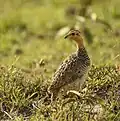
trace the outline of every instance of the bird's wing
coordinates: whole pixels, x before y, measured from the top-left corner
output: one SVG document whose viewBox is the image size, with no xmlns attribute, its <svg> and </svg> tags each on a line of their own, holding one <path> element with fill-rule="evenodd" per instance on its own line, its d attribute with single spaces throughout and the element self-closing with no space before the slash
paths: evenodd
<svg viewBox="0 0 120 121">
<path fill-rule="evenodd" d="M 79 65 L 81 65 L 79 59 L 78 61 L 78 57 L 77 56 L 73 54 L 74 55 L 72 55 L 61 64 L 61 65 L 55 73 L 53 77 L 53 82 L 50 88 L 52 89 L 50 90 L 54 89 L 53 90 L 58 88 L 58 89 L 67 84 L 69 84 L 74 81 L 78 78 L 82 77 L 84 75 L 83 71 L 80 70 L 82 70 L 82 66 Z"/>
</svg>

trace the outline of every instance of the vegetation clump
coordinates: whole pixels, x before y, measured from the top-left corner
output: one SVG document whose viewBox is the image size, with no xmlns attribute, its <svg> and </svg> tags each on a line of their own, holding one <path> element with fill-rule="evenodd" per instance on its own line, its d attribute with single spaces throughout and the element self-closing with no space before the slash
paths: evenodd
<svg viewBox="0 0 120 121">
<path fill-rule="evenodd" d="M 32 75 L 30 72 L 29 74 L 13 66 L 5 67 L 6 66 L 1 66 L 0 71 L 0 97 L 1 109 L 0 114 L 1 120 L 4 119 L 9 119 L 13 120 L 16 116 L 31 120 L 34 118 L 38 118 L 38 120 L 72 120 L 106 120 L 115 120 L 115 121 L 119 120 L 120 114 L 120 80 L 120 74 L 116 67 L 114 66 L 98 66 L 100 67 L 93 66 L 89 72 L 89 76 L 87 81 L 86 82 L 83 86 L 83 90 L 78 94 L 80 95 L 74 94 L 73 94 L 72 98 L 68 96 L 67 98 L 57 100 L 54 104 L 50 104 L 50 97 L 48 94 L 47 89 L 49 85 L 49 81 L 47 81 L 43 80 L 43 77 L 36 75 Z"/>
</svg>

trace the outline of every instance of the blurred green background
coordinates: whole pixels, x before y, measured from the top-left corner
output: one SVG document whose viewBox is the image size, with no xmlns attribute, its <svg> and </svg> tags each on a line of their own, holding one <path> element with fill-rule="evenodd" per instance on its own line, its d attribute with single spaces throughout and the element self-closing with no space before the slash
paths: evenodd
<svg viewBox="0 0 120 121">
<path fill-rule="evenodd" d="M 113 64 L 119 63 L 120 59 L 119 55 L 120 53 L 120 8 L 119 10 L 120 0 L 106 0 L 102 1 L 96 0 L 41 0 L 1 0 L 0 3 L 0 63 L 9 64 L 13 63 L 17 59 L 16 65 L 23 66 L 28 66 L 35 60 L 39 61 L 39 60 L 43 59 L 47 60 L 50 64 L 59 62 L 71 52 L 75 51 L 75 46 L 72 42 L 68 41 L 64 41 L 63 37 L 67 32 L 70 28 L 74 27 L 78 29 L 82 32 L 85 39 L 85 44 L 89 54 L 92 60 L 92 63 L 99 64 L 104 64 L 108 63 Z"/>
</svg>

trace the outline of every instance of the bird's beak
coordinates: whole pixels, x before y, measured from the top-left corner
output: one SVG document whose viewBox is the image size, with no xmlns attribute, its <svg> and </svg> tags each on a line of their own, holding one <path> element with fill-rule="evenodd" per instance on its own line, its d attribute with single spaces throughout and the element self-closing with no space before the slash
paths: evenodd
<svg viewBox="0 0 120 121">
<path fill-rule="evenodd" d="M 65 39 L 70 35 L 67 35 L 63 38 Z"/>
</svg>

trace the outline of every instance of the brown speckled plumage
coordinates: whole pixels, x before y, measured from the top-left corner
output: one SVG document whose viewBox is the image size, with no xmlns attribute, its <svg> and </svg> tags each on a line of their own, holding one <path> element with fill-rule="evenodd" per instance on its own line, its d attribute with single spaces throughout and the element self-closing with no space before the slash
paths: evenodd
<svg viewBox="0 0 120 121">
<path fill-rule="evenodd" d="M 62 63 L 53 76 L 52 81 L 53 79 L 53 81 L 49 89 L 49 91 L 52 95 L 52 100 L 55 100 L 61 88 L 65 89 L 67 91 L 71 89 L 73 90 L 77 90 L 77 92 L 80 88 L 80 87 L 84 81 L 85 79 L 85 75 L 87 74 L 90 64 L 90 59 L 86 51 L 84 46 L 80 42 L 80 46 L 78 46 L 78 48 L 76 52 L 72 54 L 64 61 Z M 79 35 L 77 36 L 80 36 L 80 32 L 77 30 L 72 30 L 72 32 L 71 30 L 67 36 L 71 35 L 71 33 L 73 37 L 75 33 L 77 35 L 76 33 L 79 32 Z M 79 41 L 76 41 L 78 45 L 79 45 Z M 71 38 L 69 39 L 73 39 L 75 38 Z"/>
</svg>

